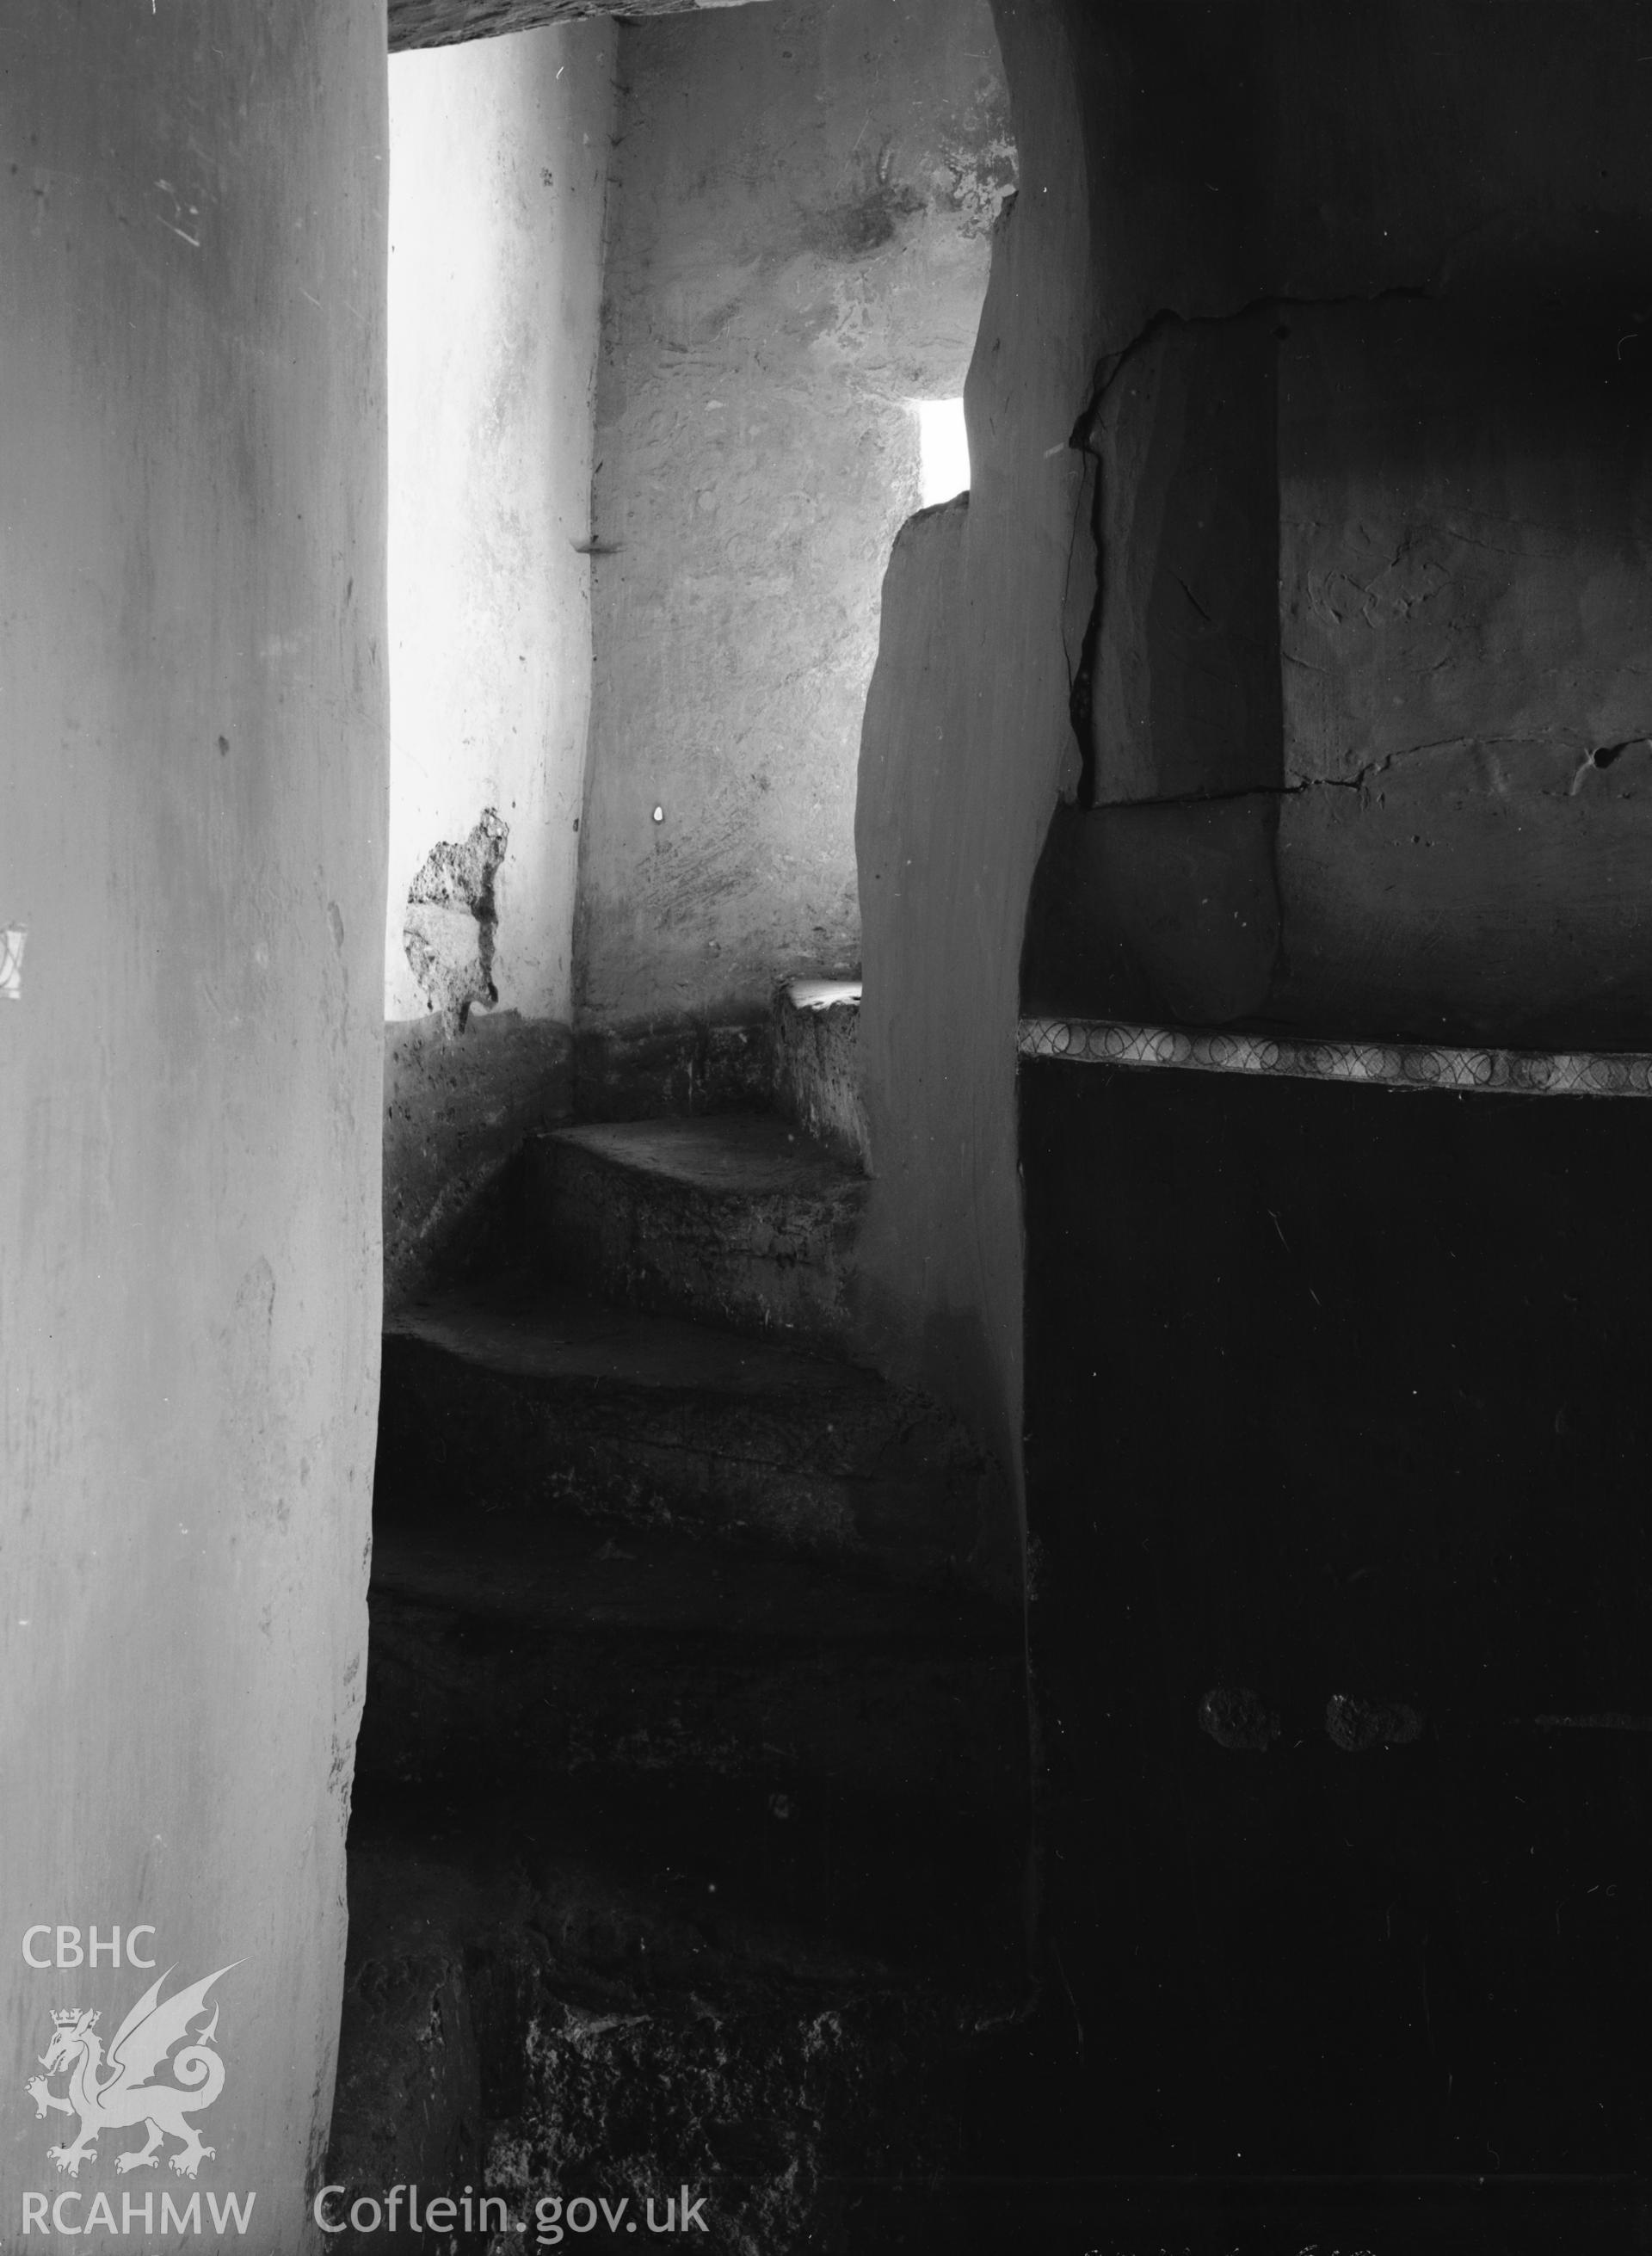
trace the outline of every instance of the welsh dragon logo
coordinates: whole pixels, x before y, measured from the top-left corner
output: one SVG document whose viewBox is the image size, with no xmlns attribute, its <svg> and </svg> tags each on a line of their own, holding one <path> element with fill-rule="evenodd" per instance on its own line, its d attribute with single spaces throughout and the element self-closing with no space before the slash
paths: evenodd
<svg viewBox="0 0 1652 2256">
<path fill-rule="evenodd" d="M 212 2046 L 219 2016 L 215 2004 L 208 2027 L 169 2062 L 176 2083 L 151 2081 L 157 2069 L 205 2011 L 205 1993 L 231 1967 L 225 1967 L 159 2002 L 166 1973 L 138 2000 L 114 2035 L 105 2061 L 95 2027 L 98 2013 L 72 2009 L 53 2013 L 54 2031 L 47 2053 L 39 2058 L 45 2074 L 30 2078 L 25 2087 L 43 2120 L 50 2111 L 80 2116 L 80 2131 L 72 2141 L 47 2150 L 60 2172 L 76 2177 L 81 2161 L 95 2158 L 98 2134 L 146 2125 L 147 2142 L 116 2156 L 119 2172 L 155 2166 L 167 2136 L 182 2140 L 181 2149 L 168 2157 L 173 2171 L 194 2179 L 202 2160 L 214 2155 L 188 2117 L 215 2102 L 226 2081 L 223 2061 Z M 51 2091 L 50 2078 L 67 2070 L 68 2096 Z"/>
</svg>

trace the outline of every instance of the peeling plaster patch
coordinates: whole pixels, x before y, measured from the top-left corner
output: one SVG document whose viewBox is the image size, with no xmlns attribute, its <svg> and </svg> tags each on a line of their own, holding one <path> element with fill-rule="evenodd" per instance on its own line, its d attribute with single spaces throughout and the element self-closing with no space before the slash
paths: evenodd
<svg viewBox="0 0 1652 2256">
<path fill-rule="evenodd" d="M 0 997 L 11 1001 L 19 1001 L 21 997 L 21 968 L 26 937 L 26 927 L 7 927 L 0 937 Z"/>
<path fill-rule="evenodd" d="M 943 148 L 942 164 L 931 177 L 938 201 L 962 216 L 966 235 L 989 236 L 1018 187 L 1018 153 L 1014 139 L 1004 130 L 984 143 L 967 141 Z"/>
<path fill-rule="evenodd" d="M 488 807 L 462 843 L 442 842 L 432 849 L 409 891 L 403 941 L 407 959 L 432 1010 L 439 1011 L 450 1035 L 462 1031 L 472 1004 L 491 1007 L 499 999 L 491 975 L 497 926 L 493 884 L 508 844 L 509 828 L 495 809 Z"/>
</svg>

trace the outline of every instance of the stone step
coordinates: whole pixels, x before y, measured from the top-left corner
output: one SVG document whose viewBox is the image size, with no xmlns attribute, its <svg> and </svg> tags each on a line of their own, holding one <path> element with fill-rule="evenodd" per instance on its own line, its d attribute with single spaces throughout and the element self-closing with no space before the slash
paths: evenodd
<svg viewBox="0 0 1652 2256">
<path fill-rule="evenodd" d="M 701 1534 L 732 1546 L 827 1559 L 935 1586 L 982 1582 L 989 1506 L 986 1470 L 978 1452 L 951 1418 L 922 1399 L 846 1363 L 670 1317 L 607 1306 L 519 1270 L 480 1280 L 459 1280 L 398 1310 L 384 1341 L 375 1513 L 381 1528 L 406 1513 L 465 1516 L 508 1507 Z"/>
<path fill-rule="evenodd" d="M 931 1917 L 914 1920 L 914 1948 L 895 1956 L 822 1934 L 815 1911 L 823 1873 L 853 1860 L 801 1839 L 787 1859 L 773 1844 L 786 1828 L 686 1795 L 389 1800 L 358 1793 L 349 1835 L 349 1941 L 328 2180 L 340 2220 L 357 2198 L 416 2182 L 423 2200 L 466 2187 L 507 2203 L 505 2228 L 491 2211 L 487 2247 L 533 2246 L 540 2201 L 624 2197 L 646 2225 L 645 2200 L 705 2196 L 706 2246 L 771 2252 L 854 2245 L 851 2183 L 872 2172 L 904 2183 L 960 2163 L 961 2095 L 990 2036 L 1026 1997 L 1020 1951 L 984 1938 L 978 1921 L 946 1926 L 956 1889 L 937 1865 Z M 332 2241 L 342 2252 L 430 2245 L 381 2231 Z"/>
<path fill-rule="evenodd" d="M 526 1235 L 547 1277 L 631 1305 L 846 1352 L 852 1336 L 848 1294 L 865 1182 L 806 1134 L 773 1116 L 726 1115 L 587 1125 L 535 1135 L 525 1147 L 524 1216 Z"/>
<path fill-rule="evenodd" d="M 671 1777 L 712 1789 L 753 1787 L 786 1815 L 817 1806 L 898 1837 L 920 1838 L 932 1815 L 951 1811 L 999 1822 L 1022 1792 L 1024 1710 L 1020 1646 L 1005 1613 L 978 1598 L 902 1588 L 812 1562 L 731 1552 L 665 1532 L 628 1532 L 622 1540 L 577 1519 L 519 1509 L 421 1519 L 412 1515 L 377 1529 L 370 1590 L 371 1676 L 357 1752 L 358 1774 L 426 1791 L 484 1777 L 519 1795 L 570 1779 Z"/>
<path fill-rule="evenodd" d="M 776 995 L 772 1035 L 775 1110 L 860 1174 L 871 1167 L 868 1132 L 858 1088 L 857 1037 L 862 991 L 859 981 L 799 978 L 787 983 Z"/>
</svg>

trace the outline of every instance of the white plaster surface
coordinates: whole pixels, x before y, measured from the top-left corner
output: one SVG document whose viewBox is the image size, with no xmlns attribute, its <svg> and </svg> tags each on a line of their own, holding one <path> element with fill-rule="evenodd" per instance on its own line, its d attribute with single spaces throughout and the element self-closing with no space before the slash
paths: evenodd
<svg viewBox="0 0 1652 2256">
<path fill-rule="evenodd" d="M 569 1018 L 571 936 L 591 668 L 589 541 L 592 413 L 611 112 L 613 28 L 602 19 L 396 55 L 391 62 L 390 332 L 392 799 L 384 991 L 387 1019 L 422 1018 L 428 1005 L 402 945 L 408 885 L 434 845 L 463 840 L 488 806 L 510 826 L 510 842 L 494 885 L 498 927 L 492 970 L 500 1005 L 540 1019 Z"/>
<path fill-rule="evenodd" d="M 318 2247 L 304 2195 L 330 2115 L 344 1940 L 344 1837 L 366 1660 L 365 1588 L 378 1366 L 380 994 L 386 734 L 383 664 L 385 78 L 383 11 L 303 0 L 227 8 L 201 0 L 78 12 L 47 0 L 8 0 L 0 38 L 0 920 L 28 931 L 19 991 L 0 1018 L 0 2248 L 65 2250 L 90 2242 L 22 2229 L 24 2193 L 80 2194 L 61 2221 L 86 2225 L 101 2192 L 123 2217 L 122 2195 L 256 2194 L 248 2231 L 196 2240 L 268 2256 Z M 24 2097 L 60 2010 L 98 2011 L 106 2039 L 159 1973 L 175 1991 L 236 1962 L 212 1991 L 224 2090 L 198 2122 L 214 2154 L 193 2186 L 166 2167 L 116 2175 L 143 2131 L 106 2133 L 76 2178 L 60 2177 L 46 2152 L 79 2125 Z M 25 1928 L 100 1928 L 96 1966 L 26 1963 Z M 150 1925 L 152 1973 L 109 1956 L 115 1926 Z"/>
<path fill-rule="evenodd" d="M 852 830 L 858 734 L 877 645 L 880 582 L 896 529 L 919 502 L 918 420 L 910 403 L 961 393 L 986 286 L 992 220 L 1014 178 L 1006 101 L 988 0 L 774 0 L 775 4 L 632 23 L 618 34 L 620 91 L 598 406 L 594 596 L 596 669 L 578 927 L 576 1002 L 582 1026 L 612 1028 L 762 1013 L 787 975 L 855 972 L 861 942 Z"/>
</svg>

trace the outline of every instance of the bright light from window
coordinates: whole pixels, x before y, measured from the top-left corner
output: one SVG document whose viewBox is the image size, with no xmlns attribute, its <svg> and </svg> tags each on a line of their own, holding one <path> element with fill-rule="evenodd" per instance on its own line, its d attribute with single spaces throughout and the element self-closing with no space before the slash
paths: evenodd
<svg viewBox="0 0 1652 2256">
<path fill-rule="evenodd" d="M 926 507 L 949 500 L 968 489 L 971 478 L 963 399 L 911 400 L 919 424 L 921 505 Z"/>
</svg>

